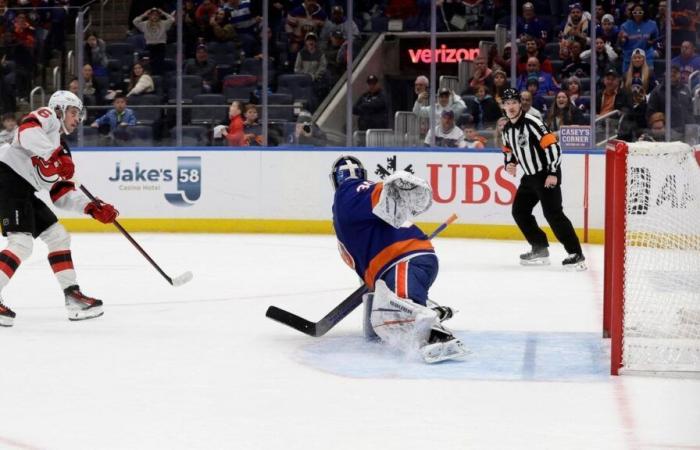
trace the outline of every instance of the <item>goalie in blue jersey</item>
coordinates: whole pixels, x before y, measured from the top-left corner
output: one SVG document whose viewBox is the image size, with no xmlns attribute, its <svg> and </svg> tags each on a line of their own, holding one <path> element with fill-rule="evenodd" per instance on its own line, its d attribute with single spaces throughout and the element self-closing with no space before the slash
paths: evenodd
<svg viewBox="0 0 700 450">
<path fill-rule="evenodd" d="M 427 182 L 405 171 L 398 171 L 382 182 L 367 181 L 367 172 L 360 161 L 352 156 L 341 156 L 334 162 L 330 176 L 335 192 L 333 208 L 333 222 L 342 258 L 362 279 L 371 292 L 364 298 L 365 312 L 365 334 L 369 337 L 379 337 L 383 342 L 406 351 L 418 349 L 425 361 L 429 363 L 458 358 L 467 354 L 465 347 L 441 322 L 453 316 L 452 308 L 440 306 L 429 307 L 428 291 L 438 274 L 438 259 L 428 236 L 409 220 L 428 210 L 432 203 L 432 191 Z"/>
</svg>

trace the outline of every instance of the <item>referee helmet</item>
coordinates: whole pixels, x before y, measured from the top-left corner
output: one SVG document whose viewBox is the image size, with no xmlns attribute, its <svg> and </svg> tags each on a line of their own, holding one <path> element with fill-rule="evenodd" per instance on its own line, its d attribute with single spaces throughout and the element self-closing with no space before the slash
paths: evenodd
<svg viewBox="0 0 700 450">
<path fill-rule="evenodd" d="M 501 96 L 501 100 L 505 102 L 507 100 L 516 100 L 521 103 L 521 98 L 520 94 L 518 90 L 514 88 L 505 88 Z"/>
</svg>

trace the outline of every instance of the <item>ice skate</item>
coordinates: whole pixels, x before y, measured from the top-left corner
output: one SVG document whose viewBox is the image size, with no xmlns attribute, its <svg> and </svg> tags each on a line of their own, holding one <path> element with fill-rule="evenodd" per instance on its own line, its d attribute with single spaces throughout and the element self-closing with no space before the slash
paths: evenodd
<svg viewBox="0 0 700 450">
<path fill-rule="evenodd" d="M 534 265 L 550 265 L 549 257 L 549 253 L 547 247 L 532 247 L 532 250 L 526 253 L 520 255 L 520 264 L 525 266 Z"/>
<path fill-rule="evenodd" d="M 82 293 L 77 285 L 68 287 L 64 290 L 65 296 L 65 303 L 69 320 L 74 321 L 84 320 L 98 317 L 103 315 L 103 302 L 100 300 L 86 296 Z"/>
<path fill-rule="evenodd" d="M 13 322 L 16 315 L 11 309 L 3 304 L 2 299 L 0 299 L 0 326 L 9 327 L 13 326 Z"/>
<path fill-rule="evenodd" d="M 470 353 L 463 343 L 442 326 L 436 326 L 431 329 L 428 344 L 420 348 L 421 354 L 425 362 L 430 364 L 448 360 L 452 360 L 461 359 L 465 357 Z"/>
<path fill-rule="evenodd" d="M 430 308 L 437 313 L 438 321 L 442 322 L 446 321 L 452 318 L 457 311 L 450 307 L 438 305 Z"/>
<path fill-rule="evenodd" d="M 569 254 L 568 257 L 563 260 L 562 264 L 565 270 L 572 271 L 583 271 L 587 269 L 585 262 L 585 257 L 579 253 Z"/>
</svg>

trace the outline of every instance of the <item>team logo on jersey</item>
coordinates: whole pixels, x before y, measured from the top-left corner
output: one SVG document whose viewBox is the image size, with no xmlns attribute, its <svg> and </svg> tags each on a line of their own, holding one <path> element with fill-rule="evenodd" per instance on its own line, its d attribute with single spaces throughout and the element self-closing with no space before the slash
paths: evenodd
<svg viewBox="0 0 700 450">
<path fill-rule="evenodd" d="M 527 148 L 528 146 L 527 136 L 524 134 L 519 134 L 518 137 L 518 144 L 520 148 Z"/>
<path fill-rule="evenodd" d="M 37 156 L 32 156 L 31 159 L 32 163 L 35 168 L 37 175 L 41 181 L 52 184 L 59 181 L 60 177 L 55 173 L 55 169 L 51 167 L 49 163 L 43 159 Z"/>
<path fill-rule="evenodd" d="M 387 163 L 386 168 L 380 164 L 378 164 L 374 172 L 377 175 L 382 179 L 384 179 L 397 171 L 397 156 L 393 155 L 392 157 L 387 158 Z M 403 170 L 412 174 L 414 174 L 413 165 L 409 163 Z"/>
<path fill-rule="evenodd" d="M 178 158 L 177 173 L 177 193 L 166 193 L 165 197 L 168 202 L 176 206 L 188 207 L 193 205 L 201 196 L 201 181 L 202 177 L 201 166 L 201 157 L 183 156 Z"/>
</svg>

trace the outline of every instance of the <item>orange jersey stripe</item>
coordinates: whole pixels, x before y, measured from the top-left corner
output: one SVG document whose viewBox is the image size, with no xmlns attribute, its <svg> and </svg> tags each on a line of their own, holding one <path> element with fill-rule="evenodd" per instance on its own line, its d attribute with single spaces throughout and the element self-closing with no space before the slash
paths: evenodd
<svg viewBox="0 0 700 450">
<path fill-rule="evenodd" d="M 364 281 L 370 289 L 374 289 L 374 283 L 381 270 L 393 261 L 410 252 L 425 251 L 432 251 L 433 247 L 429 240 L 417 239 L 410 239 L 402 241 L 396 242 L 385 248 L 374 257 L 370 262 L 364 274 Z"/>
<path fill-rule="evenodd" d="M 396 289 L 395 291 L 398 297 L 405 299 L 409 298 L 408 297 L 407 286 L 407 276 L 408 262 L 404 261 L 396 264 L 396 280 L 395 278 L 396 285 Z"/>
<path fill-rule="evenodd" d="M 371 194 L 371 203 L 373 209 L 378 203 L 380 199 L 381 193 L 383 189 L 383 183 L 376 183 Z"/>
<path fill-rule="evenodd" d="M 557 143 L 558 141 L 556 135 L 553 133 L 549 133 L 545 135 L 540 139 L 540 146 L 544 149 L 545 149 L 551 145 Z"/>
</svg>

